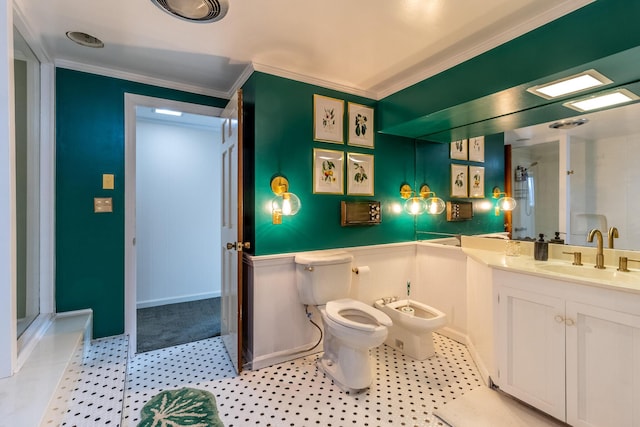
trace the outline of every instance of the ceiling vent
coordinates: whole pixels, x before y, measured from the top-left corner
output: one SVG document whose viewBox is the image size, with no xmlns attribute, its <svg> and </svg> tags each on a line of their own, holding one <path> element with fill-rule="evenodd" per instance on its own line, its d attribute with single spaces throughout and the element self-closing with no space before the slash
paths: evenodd
<svg viewBox="0 0 640 427">
<path fill-rule="evenodd" d="M 104 43 L 99 39 L 86 33 L 74 31 L 69 31 L 65 33 L 69 39 L 80 45 L 88 47 L 97 48 L 104 48 Z"/>
<path fill-rule="evenodd" d="M 205 23 L 213 22 L 221 20 L 227 14 L 229 6 L 227 0 L 150 0 L 167 13 L 179 18 L 190 22 Z"/>
<path fill-rule="evenodd" d="M 564 120 L 550 124 L 549 127 L 553 129 L 558 129 L 563 130 L 572 129 L 587 123 L 590 120 L 583 118 L 581 119 L 572 119 Z"/>
</svg>

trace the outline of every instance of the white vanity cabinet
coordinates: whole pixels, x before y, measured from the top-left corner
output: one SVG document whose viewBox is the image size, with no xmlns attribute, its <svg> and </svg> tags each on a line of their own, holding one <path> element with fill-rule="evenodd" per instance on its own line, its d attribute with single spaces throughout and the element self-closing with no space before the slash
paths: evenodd
<svg viewBox="0 0 640 427">
<path fill-rule="evenodd" d="M 494 381 L 504 391 L 575 427 L 640 427 L 640 294 L 631 293 L 594 287 L 529 275 L 496 270 L 493 275 L 499 302 L 496 307 L 497 333 L 496 348 L 498 376 Z"/>
</svg>

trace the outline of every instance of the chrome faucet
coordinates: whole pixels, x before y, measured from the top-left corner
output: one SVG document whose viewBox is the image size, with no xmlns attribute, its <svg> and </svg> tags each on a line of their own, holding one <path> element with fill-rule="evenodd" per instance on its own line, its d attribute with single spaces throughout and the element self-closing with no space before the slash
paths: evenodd
<svg viewBox="0 0 640 427">
<path fill-rule="evenodd" d="M 614 247 L 614 238 L 619 238 L 619 232 L 617 228 L 615 227 L 610 227 L 608 231 L 608 248 L 613 249 Z"/>
<path fill-rule="evenodd" d="M 601 231 L 597 229 L 593 229 L 588 232 L 587 241 L 589 242 L 593 242 L 594 235 L 597 239 L 597 248 L 596 261 L 595 268 L 600 269 L 605 269 L 604 263 L 603 246 L 603 237 Z"/>
</svg>

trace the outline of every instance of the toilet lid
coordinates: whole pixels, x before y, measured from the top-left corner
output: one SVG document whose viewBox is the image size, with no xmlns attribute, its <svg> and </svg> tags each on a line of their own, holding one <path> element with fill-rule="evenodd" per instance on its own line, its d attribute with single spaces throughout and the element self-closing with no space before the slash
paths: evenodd
<svg viewBox="0 0 640 427">
<path fill-rule="evenodd" d="M 361 330 L 370 331 L 377 329 L 380 325 L 387 326 L 391 326 L 393 321 L 383 312 L 359 301 L 351 299 L 341 299 L 327 302 L 325 309 L 328 318 L 339 324 L 352 328 Z M 340 312 L 349 312 L 358 311 L 370 318 L 375 324 L 361 323 L 345 317 Z"/>
</svg>

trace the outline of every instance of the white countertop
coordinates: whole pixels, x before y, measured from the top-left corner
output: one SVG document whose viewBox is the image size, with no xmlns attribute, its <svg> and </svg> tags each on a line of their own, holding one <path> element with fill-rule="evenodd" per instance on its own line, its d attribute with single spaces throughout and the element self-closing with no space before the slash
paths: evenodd
<svg viewBox="0 0 640 427">
<path fill-rule="evenodd" d="M 618 272 L 616 266 L 607 265 L 605 270 L 594 269 L 594 264 L 585 263 L 581 266 L 572 266 L 571 262 L 551 258 L 547 261 L 537 261 L 530 255 L 508 256 L 503 252 L 473 248 L 468 248 L 463 246 L 462 251 L 476 261 L 493 268 L 513 272 L 532 275 L 541 277 L 609 289 L 640 294 L 640 270 L 632 269 L 628 272 Z"/>
</svg>

